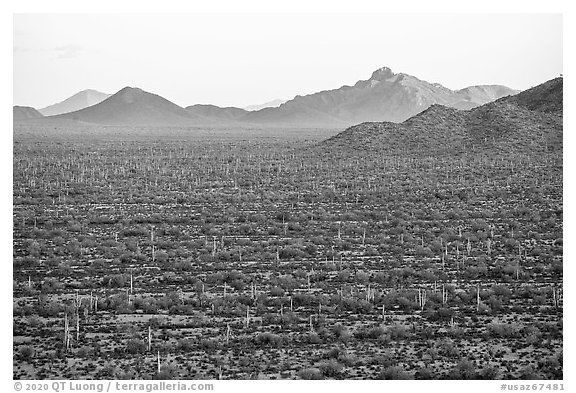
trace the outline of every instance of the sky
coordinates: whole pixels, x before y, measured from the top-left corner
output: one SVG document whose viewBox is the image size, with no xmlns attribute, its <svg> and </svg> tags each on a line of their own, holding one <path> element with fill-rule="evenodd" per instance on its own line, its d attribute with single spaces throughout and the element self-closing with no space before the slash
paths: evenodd
<svg viewBox="0 0 576 393">
<path fill-rule="evenodd" d="M 478 84 L 500 84 L 523 90 L 562 74 L 563 59 L 562 14 L 550 14 L 296 14 L 86 14 L 15 14 L 13 21 L 13 104 L 40 108 L 56 103 L 84 89 L 94 89 L 111 94 L 126 86 L 138 87 L 161 96 L 179 105 L 208 104 L 242 107 L 281 98 L 285 99 L 352 84 L 369 78 L 373 71 L 383 66 L 455 89 Z"/>
</svg>

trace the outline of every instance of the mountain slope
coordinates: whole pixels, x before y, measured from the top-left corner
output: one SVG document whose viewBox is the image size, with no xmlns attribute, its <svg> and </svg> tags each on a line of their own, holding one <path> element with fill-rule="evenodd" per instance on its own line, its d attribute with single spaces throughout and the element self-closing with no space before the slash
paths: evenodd
<svg viewBox="0 0 576 393">
<path fill-rule="evenodd" d="M 522 92 L 517 95 L 511 100 L 521 106 L 531 110 L 550 113 L 557 113 L 563 111 L 563 77 L 559 77 Z"/>
<path fill-rule="evenodd" d="M 125 87 L 114 95 L 95 105 L 73 112 L 55 116 L 52 118 L 64 118 L 82 122 L 109 125 L 142 126 L 177 126 L 194 125 L 199 119 L 187 110 L 157 95 L 146 92 L 138 88 Z"/>
<path fill-rule="evenodd" d="M 13 106 L 13 120 L 20 120 L 31 119 L 42 118 L 43 116 L 39 111 L 34 108 L 25 106 Z"/>
<path fill-rule="evenodd" d="M 75 94 L 61 102 L 46 107 L 38 110 L 45 116 L 50 116 L 67 113 L 79 110 L 96 104 L 111 96 L 110 94 L 102 93 L 95 90 L 87 89 Z"/>
<path fill-rule="evenodd" d="M 324 91 L 304 96 L 297 96 L 276 108 L 268 108 L 248 113 L 243 120 L 256 123 L 306 124 L 311 125 L 342 126 L 368 121 L 384 121 L 401 122 L 434 104 L 440 104 L 461 109 L 469 109 L 517 92 L 504 86 L 474 86 L 456 91 L 451 90 L 439 84 L 433 84 L 403 73 L 394 74 L 387 66 L 374 71 L 369 80 L 359 81 L 353 86 L 343 86 L 338 89 Z"/>
<path fill-rule="evenodd" d="M 553 80 L 524 92 L 519 96 L 511 96 L 468 110 L 461 110 L 439 105 L 435 105 L 399 124 L 388 122 L 367 122 L 350 127 L 341 133 L 319 144 L 317 148 L 326 153 L 361 154 L 365 152 L 394 155 L 408 155 L 413 154 L 440 155 L 467 154 L 479 151 L 487 151 L 518 152 L 530 154 L 537 154 L 550 151 L 562 151 L 562 81 Z"/>
</svg>

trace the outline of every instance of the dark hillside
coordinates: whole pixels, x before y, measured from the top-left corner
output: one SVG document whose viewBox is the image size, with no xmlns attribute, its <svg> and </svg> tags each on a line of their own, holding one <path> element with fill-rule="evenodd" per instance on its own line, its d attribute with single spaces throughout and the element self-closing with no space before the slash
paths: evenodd
<svg viewBox="0 0 576 393">
<path fill-rule="evenodd" d="M 391 155 L 434 155 L 453 154 L 458 155 L 484 151 L 517 152 L 523 154 L 539 154 L 546 151 L 562 151 L 562 81 L 560 77 L 514 96 L 508 97 L 465 111 L 434 104 L 422 112 L 399 124 L 384 122 L 370 122 L 356 125 L 319 144 L 316 148 L 325 152 L 352 155 L 368 152 Z"/>
</svg>

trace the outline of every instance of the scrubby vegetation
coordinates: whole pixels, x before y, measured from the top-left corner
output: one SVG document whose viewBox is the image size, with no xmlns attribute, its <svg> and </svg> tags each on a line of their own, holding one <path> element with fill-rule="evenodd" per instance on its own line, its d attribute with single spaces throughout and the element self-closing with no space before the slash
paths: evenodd
<svg viewBox="0 0 576 393">
<path fill-rule="evenodd" d="M 247 135 L 248 131 L 197 135 L 193 130 L 127 130 L 87 130 L 80 140 L 60 130 L 14 133 L 14 378 L 180 378 L 425 379 L 562 378 L 562 213 L 562 153 L 554 150 L 541 154 L 505 154 L 435 155 L 323 154 L 311 146 L 323 136 L 296 132 Z"/>
</svg>

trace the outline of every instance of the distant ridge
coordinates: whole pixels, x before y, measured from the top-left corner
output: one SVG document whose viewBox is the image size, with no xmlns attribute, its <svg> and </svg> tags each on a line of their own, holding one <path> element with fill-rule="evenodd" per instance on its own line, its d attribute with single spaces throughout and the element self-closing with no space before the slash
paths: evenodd
<svg viewBox="0 0 576 393">
<path fill-rule="evenodd" d="M 341 127 L 368 121 L 382 121 L 401 122 L 434 104 L 440 104 L 461 109 L 470 109 L 505 96 L 516 94 L 518 91 L 499 85 L 489 85 L 473 86 L 454 91 L 436 83 L 427 82 L 403 73 L 394 73 L 389 67 L 382 67 L 372 73 L 370 79 L 359 81 L 352 86 L 343 86 L 337 89 L 323 91 L 305 96 L 297 96 L 276 108 L 267 108 L 247 114 L 243 121 L 256 123 L 293 125 L 334 126 Z"/>
<path fill-rule="evenodd" d="M 400 124 L 389 122 L 366 122 L 353 126 L 321 143 L 315 148 L 327 154 L 359 155 L 365 153 L 396 155 L 420 154 L 439 155 L 469 154 L 478 151 L 499 151 L 507 153 L 518 152 L 529 154 L 538 154 L 551 151 L 562 151 L 562 105 L 562 78 L 558 78 L 525 91 L 515 96 L 506 97 L 469 110 L 461 110 L 440 105 L 434 105 Z"/>
<path fill-rule="evenodd" d="M 33 119 L 42 118 L 43 116 L 39 111 L 34 108 L 25 106 L 13 106 L 13 120 L 20 120 Z"/>
<path fill-rule="evenodd" d="M 103 93 L 92 89 L 88 89 L 77 93 L 61 102 L 46 107 L 38 110 L 45 116 L 51 116 L 76 111 L 96 104 L 111 96 L 110 94 Z"/>
<path fill-rule="evenodd" d="M 127 87 L 110 96 L 91 90 L 81 92 L 59 104 L 43 109 L 46 113 L 68 109 L 73 105 L 84 106 L 103 97 L 102 101 L 79 109 L 47 117 L 52 120 L 65 119 L 92 124 L 139 126 L 239 126 L 317 128 L 345 128 L 362 122 L 377 121 L 401 122 L 433 105 L 438 104 L 459 109 L 470 109 L 518 92 L 507 87 L 498 85 L 481 85 L 453 91 L 437 83 L 430 83 L 406 74 L 392 72 L 391 68 L 383 67 L 372 73 L 369 79 L 356 82 L 353 86 L 345 86 L 304 96 L 298 96 L 275 107 L 268 107 L 254 111 L 231 107 L 223 108 L 213 105 L 194 105 L 183 108 L 155 94 L 149 93 L 137 88 Z"/>
<path fill-rule="evenodd" d="M 107 125 L 142 126 L 184 126 L 196 124 L 198 120 L 192 113 L 160 96 L 150 93 L 138 88 L 126 87 L 98 104 L 73 112 L 55 116 L 51 118 L 74 120 L 87 123 Z"/>
<path fill-rule="evenodd" d="M 225 121 L 236 121 L 241 119 L 248 113 L 246 110 L 234 107 L 224 107 L 224 108 L 213 105 L 201 104 L 196 104 L 198 105 L 189 106 L 185 108 L 190 114 L 203 117 L 207 119 L 211 119 Z"/>
<path fill-rule="evenodd" d="M 266 108 L 273 108 L 278 107 L 282 104 L 288 101 L 289 100 L 281 99 L 276 99 L 263 103 L 264 104 L 250 105 L 243 108 L 243 109 L 247 111 L 255 111 L 260 110 Z"/>
</svg>

